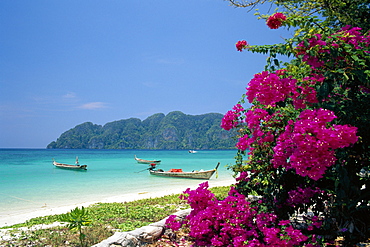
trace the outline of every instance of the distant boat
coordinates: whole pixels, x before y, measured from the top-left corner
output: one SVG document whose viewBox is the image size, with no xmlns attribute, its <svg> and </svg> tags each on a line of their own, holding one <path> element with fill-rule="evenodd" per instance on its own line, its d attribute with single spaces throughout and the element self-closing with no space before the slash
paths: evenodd
<svg viewBox="0 0 370 247">
<path fill-rule="evenodd" d="M 155 164 L 152 164 L 150 168 L 148 169 L 151 175 L 161 176 L 168 177 L 184 178 L 197 179 L 206 179 L 206 180 L 210 179 L 212 175 L 216 172 L 220 164 L 219 162 L 214 169 L 210 170 L 203 171 L 203 170 L 198 171 L 186 172 L 182 171 L 182 169 L 172 169 L 166 172 L 161 169 L 156 170 L 155 168 Z"/>
<path fill-rule="evenodd" d="M 190 150 L 187 152 L 192 153 L 196 153 L 198 152 L 194 150 Z"/>
<path fill-rule="evenodd" d="M 160 160 L 148 160 L 137 158 L 136 155 L 134 157 L 137 162 L 141 164 L 149 164 L 153 163 L 157 164 L 155 163 L 159 163 L 162 161 Z"/>
<path fill-rule="evenodd" d="M 87 170 L 87 165 L 81 165 L 79 164 L 78 157 L 76 157 L 76 160 L 75 165 L 59 163 L 57 162 L 53 159 L 53 165 L 59 168 L 67 169 L 78 170 Z"/>
</svg>

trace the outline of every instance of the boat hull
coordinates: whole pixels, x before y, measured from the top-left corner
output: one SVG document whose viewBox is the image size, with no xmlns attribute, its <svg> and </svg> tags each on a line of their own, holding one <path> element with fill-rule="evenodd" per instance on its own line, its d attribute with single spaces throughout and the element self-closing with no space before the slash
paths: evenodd
<svg viewBox="0 0 370 247">
<path fill-rule="evenodd" d="M 135 154 L 135 157 L 134 157 L 136 161 L 140 164 L 150 164 L 154 163 L 157 164 L 161 162 L 161 160 L 148 160 L 137 158 Z"/>
<path fill-rule="evenodd" d="M 161 162 L 159 161 L 136 161 L 140 164 L 149 164 L 153 163 L 157 164 Z"/>
<path fill-rule="evenodd" d="M 153 170 L 149 170 L 150 174 L 152 175 L 166 177 L 183 178 L 198 179 L 202 179 L 209 180 L 214 173 L 215 173 L 216 169 L 212 170 L 195 172 L 168 172 Z"/>
<path fill-rule="evenodd" d="M 87 165 L 72 165 L 59 163 L 54 161 L 53 164 L 55 167 L 63 169 L 76 170 L 87 170 Z"/>
</svg>

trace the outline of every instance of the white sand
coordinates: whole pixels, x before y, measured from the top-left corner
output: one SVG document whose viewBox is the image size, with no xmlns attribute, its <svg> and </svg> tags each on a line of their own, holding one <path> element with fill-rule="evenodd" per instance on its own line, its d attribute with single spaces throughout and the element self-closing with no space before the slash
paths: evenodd
<svg viewBox="0 0 370 247">
<path fill-rule="evenodd" d="M 0 218 L 0 227 L 9 226 L 16 224 L 23 223 L 30 219 L 37 217 L 66 213 L 70 211 L 76 207 L 80 207 L 82 206 L 86 207 L 93 204 L 101 202 L 103 203 L 120 202 L 124 202 L 133 201 L 141 199 L 161 197 L 166 195 L 177 194 L 181 193 L 188 188 L 175 188 L 171 189 L 158 192 L 149 192 L 145 191 L 138 193 L 129 194 L 125 194 L 121 196 L 110 197 L 100 201 L 80 203 L 62 207 L 52 208 L 46 208 L 38 210 L 32 212 L 17 214 L 10 214 Z M 209 187 L 226 186 L 230 185 L 235 183 L 235 179 L 231 178 L 227 180 L 208 180 Z M 190 186 L 189 189 L 195 189 L 199 186 Z M 204 182 L 202 180 L 199 184 Z"/>
</svg>

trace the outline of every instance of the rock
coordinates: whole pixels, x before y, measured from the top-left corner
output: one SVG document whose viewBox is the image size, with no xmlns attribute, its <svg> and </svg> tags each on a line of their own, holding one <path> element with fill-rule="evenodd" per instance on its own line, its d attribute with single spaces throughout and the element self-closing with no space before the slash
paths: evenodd
<svg viewBox="0 0 370 247">
<path fill-rule="evenodd" d="M 165 222 L 167 218 L 166 218 L 159 221 L 143 227 L 127 232 L 117 232 L 112 236 L 105 240 L 91 247 L 116 247 L 120 246 L 131 247 L 138 247 L 146 245 L 148 243 L 152 243 L 162 236 L 162 235 L 165 230 Z M 189 215 L 192 209 L 187 209 L 179 211 L 174 214 L 180 219 L 184 219 L 188 215 Z"/>
<path fill-rule="evenodd" d="M 97 247 L 101 247 L 116 246 L 118 245 L 114 245 L 118 243 L 121 245 L 118 246 L 123 246 L 120 243 L 121 243 L 125 240 L 127 233 L 125 232 L 116 232 L 116 233 L 107 239 L 95 245 L 92 246 Z"/>
<path fill-rule="evenodd" d="M 151 243 L 152 243 L 161 236 L 164 231 L 164 228 L 162 227 L 148 226 L 144 226 L 146 227 L 142 227 L 142 232 L 139 237 L 139 238 L 142 242 Z"/>
<path fill-rule="evenodd" d="M 165 227 L 165 223 L 167 218 L 166 218 L 164 219 L 163 219 L 157 222 L 153 223 L 152 223 L 148 226 L 160 227 L 164 228 Z"/>
<path fill-rule="evenodd" d="M 257 201 L 262 199 L 262 196 L 258 196 L 248 195 L 248 197 L 246 199 L 247 201 L 252 202 Z"/>
<path fill-rule="evenodd" d="M 179 218 L 181 219 L 185 219 L 187 215 L 188 216 L 189 215 L 192 209 L 190 207 L 189 209 L 181 210 L 173 214 L 175 215 Z"/>
<path fill-rule="evenodd" d="M 130 234 L 126 234 L 125 237 L 121 243 L 120 241 L 121 246 L 130 247 L 135 247 L 142 246 L 142 244 L 139 239 L 134 236 Z"/>
</svg>

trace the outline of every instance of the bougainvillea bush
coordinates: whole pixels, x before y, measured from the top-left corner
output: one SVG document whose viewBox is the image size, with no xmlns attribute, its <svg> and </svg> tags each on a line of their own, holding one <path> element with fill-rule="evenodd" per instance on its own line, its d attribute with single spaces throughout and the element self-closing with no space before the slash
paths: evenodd
<svg viewBox="0 0 370 247">
<path fill-rule="evenodd" d="M 350 246 L 370 238 L 370 127 L 370 38 L 369 31 L 355 26 L 347 25 L 345 21 L 337 20 L 333 26 L 333 19 L 321 20 L 310 15 L 299 15 L 294 11 L 287 11 L 265 16 L 267 25 L 270 29 L 291 28 L 295 32 L 292 38 L 286 39 L 280 44 L 261 46 L 250 45 L 246 40 L 236 42 L 236 51 L 268 54 L 267 64 L 264 70 L 255 74 L 248 84 L 241 100 L 224 116 L 221 127 L 227 130 L 236 129 L 238 152 L 235 165 L 231 167 L 238 181 L 224 201 L 217 201 L 206 188 L 206 183 L 194 191 L 186 191 L 188 201 L 193 210 L 186 223 L 197 246 L 321 246 L 340 236 L 344 238 L 343 245 Z M 246 202 L 245 195 L 256 194 L 262 197 L 257 203 Z M 289 56 L 290 61 L 283 63 L 277 59 L 277 55 Z"/>
<path fill-rule="evenodd" d="M 280 220 L 275 214 L 266 212 L 261 208 L 247 201 L 245 196 L 241 194 L 232 187 L 226 199 L 219 201 L 208 189 L 208 182 L 204 182 L 195 190 L 186 190 L 183 197 L 192 207 L 192 211 L 185 222 L 180 222 L 174 217 L 170 216 L 166 222 L 168 227 L 175 231 L 179 230 L 184 224 L 188 226 L 190 230 L 189 236 L 193 238 L 195 246 L 228 246 L 232 247 L 251 246 L 312 246 L 321 242 L 314 233 L 309 237 L 303 234 L 301 231 L 294 228 L 289 220 Z M 312 218 L 309 226 L 313 229 L 322 226 L 317 218 Z"/>
</svg>

